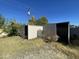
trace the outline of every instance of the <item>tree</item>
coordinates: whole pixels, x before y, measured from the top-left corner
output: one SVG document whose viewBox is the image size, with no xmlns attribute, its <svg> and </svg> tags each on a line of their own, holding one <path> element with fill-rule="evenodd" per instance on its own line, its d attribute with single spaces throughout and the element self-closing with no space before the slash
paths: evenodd
<svg viewBox="0 0 79 59">
<path fill-rule="evenodd" d="M 37 21 L 33 15 L 32 17 L 29 21 L 28 24 L 33 25 L 47 25 L 48 23 L 48 22 L 47 18 L 43 16 L 41 17 L 40 17 Z"/>
<path fill-rule="evenodd" d="M 48 23 L 48 21 L 46 17 L 42 16 L 39 20 L 37 20 L 36 24 L 39 25 L 47 25 Z"/>
<path fill-rule="evenodd" d="M 28 24 L 31 25 L 35 25 L 36 24 L 36 20 L 34 16 L 31 16 L 33 17 L 29 20 Z"/>
<path fill-rule="evenodd" d="M 20 24 L 15 21 L 17 20 L 12 20 L 14 21 L 11 21 L 10 27 L 9 36 L 13 36 L 14 35 L 15 36 L 19 34 L 18 31 L 21 27 L 21 25 Z"/>
<path fill-rule="evenodd" d="M 9 32 L 11 28 L 10 25 L 10 21 L 9 20 L 5 20 L 5 22 L 3 26 L 4 32 L 8 32 L 7 33 Z"/>
<path fill-rule="evenodd" d="M 5 22 L 5 18 L 1 15 L 0 16 L 0 28 L 2 28 Z"/>
</svg>

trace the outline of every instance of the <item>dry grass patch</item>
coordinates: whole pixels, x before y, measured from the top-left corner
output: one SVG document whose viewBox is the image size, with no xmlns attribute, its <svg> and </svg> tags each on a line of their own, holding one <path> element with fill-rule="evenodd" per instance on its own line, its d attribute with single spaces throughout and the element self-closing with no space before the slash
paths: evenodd
<svg viewBox="0 0 79 59">
<path fill-rule="evenodd" d="M 79 47 L 75 48 L 70 46 L 66 46 L 60 43 L 54 42 L 49 43 L 45 43 L 42 39 L 37 39 L 29 40 L 20 38 L 22 37 L 16 36 L 12 36 L 14 37 L 0 38 L 0 59 L 3 59 L 4 56 L 11 55 L 13 56 L 11 57 L 18 56 L 20 54 L 26 55 L 25 54 L 25 53 L 30 51 L 32 53 L 34 51 L 35 51 L 36 55 L 38 51 L 38 48 L 42 50 L 43 52 L 46 50 L 47 51 L 49 50 L 50 52 L 52 50 L 54 54 L 56 51 L 57 53 L 56 56 L 61 57 L 62 57 L 61 54 L 65 55 L 64 56 L 68 56 L 69 59 L 79 59 L 79 53 L 78 55 L 79 52 L 77 48 Z M 46 47 L 49 47 L 47 49 L 45 48 L 45 50 L 43 47 L 43 46 Z M 11 59 L 12 58 L 8 58 L 6 59 Z M 41 49 L 44 49 L 44 50 L 43 50 Z M 36 50 L 34 50 L 34 49 L 35 49 Z M 48 54 L 49 53 L 47 53 L 47 54 Z M 53 57 L 53 54 L 52 55 Z M 50 55 L 49 54 L 49 56 L 50 56 Z M 64 58 L 65 57 L 63 57 L 63 58 Z M 4 58 L 5 59 L 7 58 Z M 57 51 L 58 51 L 58 52 L 57 52 Z"/>
<path fill-rule="evenodd" d="M 31 40 L 23 39 L 22 38 L 17 36 L 12 36 L 14 37 L 1 38 L 0 39 L 0 56 L 4 55 L 4 56 L 8 54 L 13 55 L 20 53 L 25 53 L 25 52 L 30 50 L 31 49 L 35 47 L 39 48 L 43 46 L 45 43 L 42 41 L 44 40 L 38 39 Z"/>
<path fill-rule="evenodd" d="M 72 46 L 67 45 L 67 46 L 57 42 L 53 42 L 52 41 L 51 46 L 54 47 L 60 51 L 64 54 L 65 54 L 69 57 L 75 59 L 79 59 L 79 50 L 77 49 L 73 46 L 73 49 Z"/>
</svg>

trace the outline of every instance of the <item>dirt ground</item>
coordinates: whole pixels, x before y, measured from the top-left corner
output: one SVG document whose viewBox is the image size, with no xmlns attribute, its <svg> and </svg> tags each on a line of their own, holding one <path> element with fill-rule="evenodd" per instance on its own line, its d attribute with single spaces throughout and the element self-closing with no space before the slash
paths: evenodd
<svg viewBox="0 0 79 59">
<path fill-rule="evenodd" d="M 78 53 L 79 53 L 78 49 L 74 48 L 75 47 L 66 46 L 60 43 L 54 42 L 49 43 L 45 43 L 42 39 L 35 39 L 31 40 L 23 39 L 22 38 L 17 36 L 12 36 L 14 37 L 0 38 L 0 59 L 79 59 L 79 57 Z"/>
</svg>

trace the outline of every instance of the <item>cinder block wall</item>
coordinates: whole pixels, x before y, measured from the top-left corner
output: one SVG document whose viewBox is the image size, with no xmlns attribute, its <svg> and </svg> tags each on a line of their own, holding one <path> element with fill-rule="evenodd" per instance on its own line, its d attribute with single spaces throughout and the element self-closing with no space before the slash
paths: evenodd
<svg viewBox="0 0 79 59">
<path fill-rule="evenodd" d="M 32 39 L 37 38 L 37 37 L 42 35 L 43 27 L 43 26 L 30 25 L 28 25 L 28 39 Z"/>
</svg>

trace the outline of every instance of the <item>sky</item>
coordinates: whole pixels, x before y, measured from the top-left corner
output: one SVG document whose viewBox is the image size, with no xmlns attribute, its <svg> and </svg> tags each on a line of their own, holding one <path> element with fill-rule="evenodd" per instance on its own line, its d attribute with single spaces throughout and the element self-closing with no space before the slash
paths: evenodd
<svg viewBox="0 0 79 59">
<path fill-rule="evenodd" d="M 17 22 L 26 24 L 28 22 L 29 16 L 27 14 L 27 9 L 30 8 L 31 10 L 31 14 L 33 17 L 34 15 L 36 19 L 40 18 L 42 16 L 48 17 L 47 18 L 49 22 L 50 23 L 54 23 L 61 22 L 70 21 L 70 23 L 75 25 L 79 25 L 79 0 L 0 0 L 0 14 L 4 16 L 6 18 L 10 20 L 12 19 L 16 19 Z"/>
</svg>

